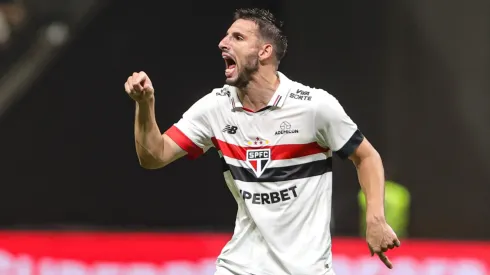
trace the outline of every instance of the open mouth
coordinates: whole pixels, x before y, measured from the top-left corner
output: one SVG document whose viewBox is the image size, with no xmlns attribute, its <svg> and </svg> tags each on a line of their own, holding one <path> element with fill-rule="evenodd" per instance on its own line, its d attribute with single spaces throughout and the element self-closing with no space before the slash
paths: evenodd
<svg viewBox="0 0 490 275">
<path fill-rule="evenodd" d="M 227 54 L 223 54 L 222 56 L 225 62 L 225 74 L 227 77 L 231 77 L 233 74 L 236 68 L 236 62 L 233 57 Z"/>
</svg>

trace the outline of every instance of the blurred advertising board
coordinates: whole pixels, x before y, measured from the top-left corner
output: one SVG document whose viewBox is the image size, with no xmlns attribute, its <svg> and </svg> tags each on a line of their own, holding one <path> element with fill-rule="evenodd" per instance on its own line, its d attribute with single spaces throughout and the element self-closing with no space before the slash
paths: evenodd
<svg viewBox="0 0 490 275">
<path fill-rule="evenodd" d="M 76 232 L 49 232 L 4 231 L 0 233 L 0 275 L 213 275 L 215 258 L 229 238 L 230 234 L 200 234 L 126 233 Z M 335 238 L 333 242 L 334 264 L 337 275 L 490 275 L 490 242 L 461 242 L 418 240 L 402 240 L 402 247 L 388 254 L 394 265 L 394 270 L 388 270 L 374 257 L 370 257 L 364 239 Z"/>
</svg>

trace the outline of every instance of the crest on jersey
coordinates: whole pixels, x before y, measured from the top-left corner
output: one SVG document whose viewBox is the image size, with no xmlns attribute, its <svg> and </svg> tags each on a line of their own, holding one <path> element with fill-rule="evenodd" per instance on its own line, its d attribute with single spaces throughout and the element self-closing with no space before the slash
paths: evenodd
<svg viewBox="0 0 490 275">
<path fill-rule="evenodd" d="M 253 149 L 247 150 L 246 154 L 246 161 L 252 169 L 257 178 L 259 178 L 263 173 L 267 167 L 271 160 L 271 153 L 270 148 L 266 149 Z"/>
</svg>

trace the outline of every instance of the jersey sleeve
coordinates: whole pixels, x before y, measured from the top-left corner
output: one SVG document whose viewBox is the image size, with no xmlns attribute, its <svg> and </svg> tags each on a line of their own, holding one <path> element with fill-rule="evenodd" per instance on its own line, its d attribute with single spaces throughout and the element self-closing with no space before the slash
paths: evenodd
<svg viewBox="0 0 490 275">
<path fill-rule="evenodd" d="M 211 139 L 213 135 L 212 129 L 210 124 L 211 110 L 213 109 L 216 99 L 208 94 L 192 105 L 183 115 L 180 120 L 168 129 L 165 133 L 180 147 L 187 152 L 189 158 L 194 159 L 200 156 L 213 145 Z"/>
<path fill-rule="evenodd" d="M 326 92 L 319 98 L 315 113 L 316 137 L 318 142 L 321 146 L 330 148 L 334 152 L 342 159 L 346 159 L 354 152 L 364 139 L 363 135 L 360 131 L 357 126 L 345 111 L 336 98 Z"/>
</svg>

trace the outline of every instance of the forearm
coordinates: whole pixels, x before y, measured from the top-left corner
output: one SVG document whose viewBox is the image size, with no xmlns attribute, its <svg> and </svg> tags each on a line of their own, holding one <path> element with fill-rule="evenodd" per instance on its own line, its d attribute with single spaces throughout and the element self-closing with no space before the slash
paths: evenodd
<svg viewBox="0 0 490 275">
<path fill-rule="evenodd" d="M 134 129 L 136 150 L 141 166 L 150 168 L 158 164 L 163 159 L 164 145 L 164 140 L 156 122 L 155 114 L 154 99 L 152 99 L 147 102 L 136 103 L 136 112 Z"/>
<path fill-rule="evenodd" d="M 380 155 L 376 152 L 373 153 L 358 161 L 356 165 L 359 181 L 366 198 L 366 204 L 367 208 L 366 216 L 367 222 L 383 220 L 385 219 L 384 210 L 384 188 L 385 182 L 383 164 Z"/>
</svg>

